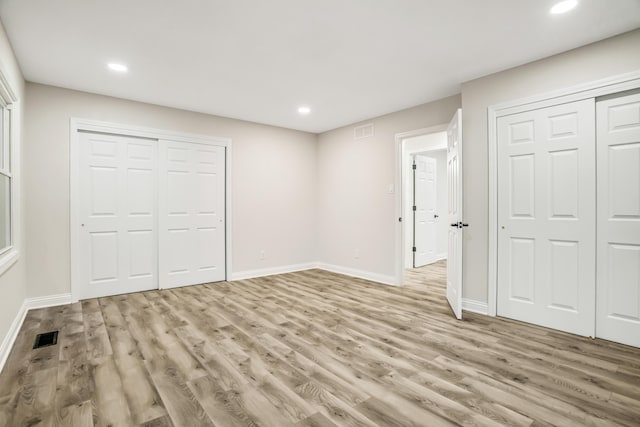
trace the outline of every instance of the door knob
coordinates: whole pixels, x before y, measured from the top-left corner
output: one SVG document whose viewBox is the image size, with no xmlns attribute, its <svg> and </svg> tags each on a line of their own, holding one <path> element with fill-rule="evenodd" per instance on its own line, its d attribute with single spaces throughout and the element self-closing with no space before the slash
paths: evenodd
<svg viewBox="0 0 640 427">
<path fill-rule="evenodd" d="M 434 218 L 438 218 L 439 216 L 440 215 L 434 214 Z"/>
<path fill-rule="evenodd" d="M 461 228 L 466 227 L 470 226 L 469 225 L 460 221 L 461 222 L 451 224 L 452 227 Z"/>
</svg>

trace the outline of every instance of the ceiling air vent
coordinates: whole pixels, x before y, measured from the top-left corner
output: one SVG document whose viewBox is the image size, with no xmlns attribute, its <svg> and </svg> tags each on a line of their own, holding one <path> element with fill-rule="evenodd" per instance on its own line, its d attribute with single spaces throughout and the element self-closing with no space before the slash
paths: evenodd
<svg viewBox="0 0 640 427">
<path fill-rule="evenodd" d="M 358 126 L 354 128 L 354 139 L 356 140 L 365 138 L 370 137 L 374 135 L 374 125 L 373 123 L 369 123 L 364 125 Z"/>
</svg>

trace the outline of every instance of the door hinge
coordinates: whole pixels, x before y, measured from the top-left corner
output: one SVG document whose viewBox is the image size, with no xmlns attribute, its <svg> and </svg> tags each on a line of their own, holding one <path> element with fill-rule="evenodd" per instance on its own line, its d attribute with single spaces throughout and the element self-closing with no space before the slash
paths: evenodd
<svg viewBox="0 0 640 427">
<path fill-rule="evenodd" d="M 413 211 L 417 211 L 417 206 L 414 205 L 413 207 Z"/>
<path fill-rule="evenodd" d="M 417 169 L 417 165 L 415 164 L 413 164 L 412 167 L 413 170 L 416 170 Z"/>
<path fill-rule="evenodd" d="M 417 248 L 414 246 L 412 249 L 413 252 L 417 252 Z"/>
</svg>

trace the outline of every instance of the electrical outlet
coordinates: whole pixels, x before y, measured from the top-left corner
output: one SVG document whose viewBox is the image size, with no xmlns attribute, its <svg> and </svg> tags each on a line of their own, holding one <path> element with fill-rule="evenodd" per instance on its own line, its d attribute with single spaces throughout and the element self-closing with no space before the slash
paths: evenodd
<svg viewBox="0 0 640 427">
<path fill-rule="evenodd" d="M 261 250 L 259 255 L 259 259 L 262 260 L 266 259 L 265 258 L 265 250 Z"/>
</svg>

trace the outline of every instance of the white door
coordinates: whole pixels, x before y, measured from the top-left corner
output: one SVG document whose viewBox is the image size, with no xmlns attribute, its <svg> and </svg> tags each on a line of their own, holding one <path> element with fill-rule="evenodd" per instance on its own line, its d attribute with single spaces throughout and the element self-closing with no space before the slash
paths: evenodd
<svg viewBox="0 0 640 427">
<path fill-rule="evenodd" d="M 597 102 L 598 173 L 597 178 L 598 203 L 597 246 L 597 309 L 596 332 L 598 337 L 634 346 L 640 347 L 640 93 Z"/>
<path fill-rule="evenodd" d="M 437 230 L 436 225 L 437 217 L 437 188 L 436 184 L 437 170 L 437 163 L 436 159 L 419 155 L 414 156 L 414 213 L 414 268 L 419 267 L 435 262 L 437 259 L 436 246 L 437 248 Z"/>
<path fill-rule="evenodd" d="M 80 226 L 79 299 L 91 298 L 153 289 L 157 288 L 156 164 L 157 160 L 157 141 L 122 136 L 88 133 L 79 133 L 80 177 L 80 195 L 79 210 Z"/>
<path fill-rule="evenodd" d="M 225 266 L 225 147 L 183 142 L 161 141 L 160 160 L 159 224 L 160 232 L 160 288 L 167 288 L 220 281 L 226 279 Z"/>
<path fill-rule="evenodd" d="M 462 248 L 463 226 L 462 201 L 462 110 L 458 109 L 447 129 L 447 175 L 448 197 L 448 220 L 450 225 L 448 233 L 448 251 L 446 288 L 448 301 L 457 318 L 462 319 Z"/>
<path fill-rule="evenodd" d="M 586 336 L 594 336 L 595 312 L 595 134 L 594 128 L 595 105 L 591 99 L 500 117 L 497 122 L 498 140 L 498 278 L 497 311 L 498 315 Z"/>
</svg>

